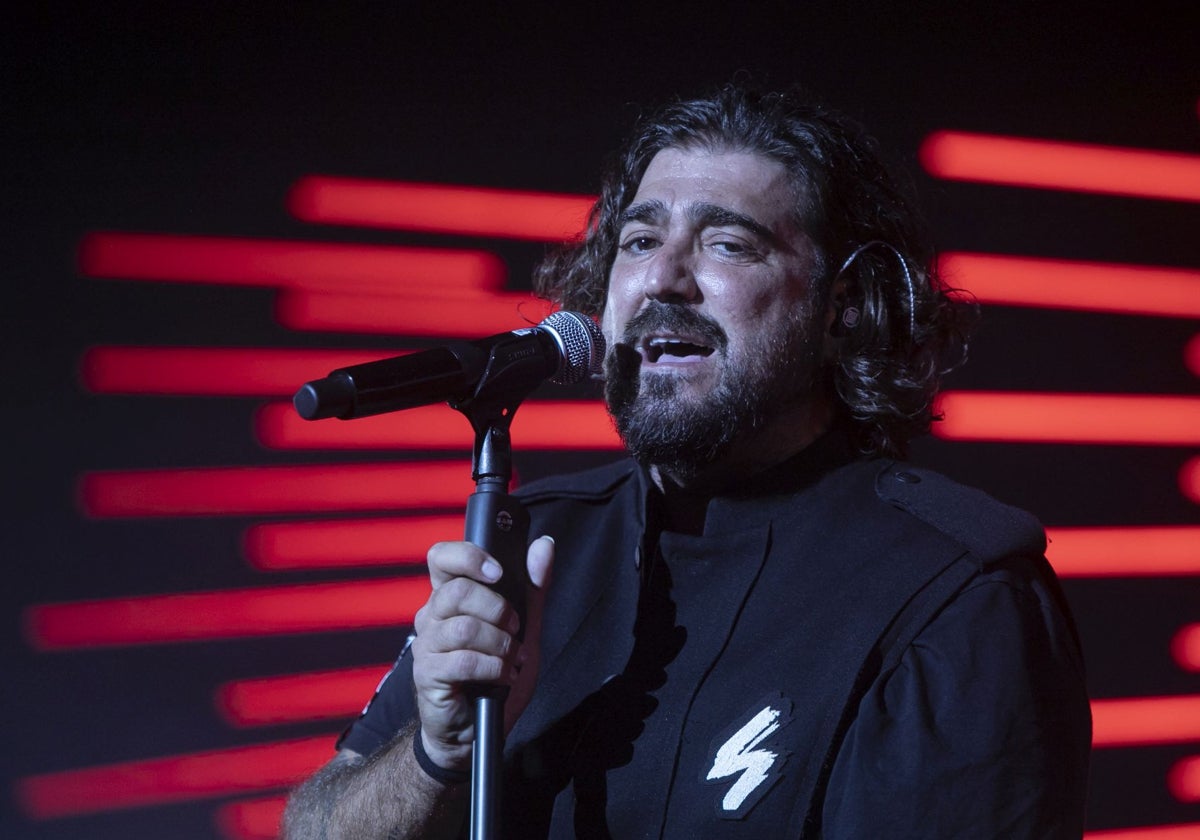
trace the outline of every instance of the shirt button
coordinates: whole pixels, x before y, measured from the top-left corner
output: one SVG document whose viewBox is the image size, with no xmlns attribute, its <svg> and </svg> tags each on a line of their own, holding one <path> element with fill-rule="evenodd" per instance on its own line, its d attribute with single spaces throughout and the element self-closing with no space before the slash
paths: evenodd
<svg viewBox="0 0 1200 840">
<path fill-rule="evenodd" d="M 910 472 L 899 472 L 895 474 L 895 478 L 903 483 L 916 484 L 921 482 L 920 476 Z"/>
</svg>

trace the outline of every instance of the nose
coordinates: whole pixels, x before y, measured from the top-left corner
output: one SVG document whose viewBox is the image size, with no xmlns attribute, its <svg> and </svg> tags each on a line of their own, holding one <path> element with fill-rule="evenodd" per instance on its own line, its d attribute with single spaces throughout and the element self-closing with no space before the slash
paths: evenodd
<svg viewBox="0 0 1200 840">
<path fill-rule="evenodd" d="M 699 289 L 696 281 L 690 248 L 683 243 L 674 244 L 668 243 L 659 248 L 647 269 L 644 279 L 644 293 L 646 298 L 662 302 L 695 302 L 699 296 Z"/>
</svg>

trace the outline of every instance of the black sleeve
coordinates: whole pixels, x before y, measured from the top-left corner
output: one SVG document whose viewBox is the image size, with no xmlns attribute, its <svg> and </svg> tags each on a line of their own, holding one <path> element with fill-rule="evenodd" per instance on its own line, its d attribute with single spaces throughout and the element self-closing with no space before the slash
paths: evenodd
<svg viewBox="0 0 1200 840">
<path fill-rule="evenodd" d="M 411 721 L 417 718 L 415 698 L 412 681 L 412 666 L 411 645 L 414 637 L 410 635 L 397 660 L 378 685 L 372 698 L 364 708 L 358 719 L 343 732 L 336 745 L 338 749 L 350 749 L 364 756 L 369 756 L 388 743 Z"/>
<path fill-rule="evenodd" d="M 920 633 L 891 674 L 882 676 L 864 697 L 833 767 L 822 817 L 824 840 L 859 838 L 1078 838 L 1082 835 L 1091 726 L 1081 660 L 1068 619 L 1058 609 L 1047 583 L 1013 567 L 991 571 L 971 584 Z"/>
</svg>

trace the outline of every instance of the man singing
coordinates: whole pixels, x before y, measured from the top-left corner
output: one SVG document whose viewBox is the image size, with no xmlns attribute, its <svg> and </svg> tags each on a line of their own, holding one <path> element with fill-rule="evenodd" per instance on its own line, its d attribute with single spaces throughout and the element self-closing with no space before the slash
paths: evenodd
<svg viewBox="0 0 1200 840">
<path fill-rule="evenodd" d="M 609 344 L 604 396 L 632 460 L 531 485 L 519 492 L 532 517 L 529 608 L 521 643 L 514 609 L 489 587 L 502 572 L 493 558 L 469 543 L 439 543 L 427 554 L 434 593 L 415 618 L 415 637 L 365 713 L 344 735 L 335 758 L 292 795 L 284 823 L 289 838 L 455 837 L 464 831 L 473 733 L 472 683 L 508 685 L 502 803 L 503 837 L 1060 838 L 1081 835 L 1091 728 L 1079 646 L 1035 519 L 981 493 L 901 462 L 911 438 L 928 430 L 939 376 L 965 352 L 965 312 L 938 280 L 913 211 L 865 137 L 846 120 L 789 94 L 756 94 L 731 85 L 707 99 L 671 104 L 641 123 L 605 182 L 585 241 L 552 256 L 538 271 L 539 291 L 568 308 L 599 316 Z"/>
</svg>

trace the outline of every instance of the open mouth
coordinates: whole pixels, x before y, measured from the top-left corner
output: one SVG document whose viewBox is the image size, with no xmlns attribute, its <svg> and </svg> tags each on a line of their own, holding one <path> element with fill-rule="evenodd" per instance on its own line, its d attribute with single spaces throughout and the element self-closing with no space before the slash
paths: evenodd
<svg viewBox="0 0 1200 840">
<path fill-rule="evenodd" d="M 646 360 L 651 363 L 698 357 L 706 357 L 714 353 L 714 347 L 698 343 L 683 338 L 671 337 L 652 337 L 643 343 L 643 350 Z"/>
</svg>

